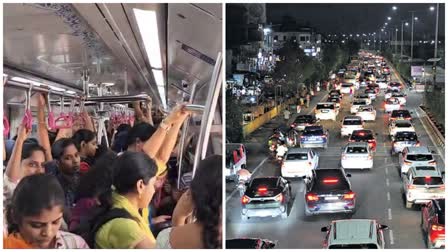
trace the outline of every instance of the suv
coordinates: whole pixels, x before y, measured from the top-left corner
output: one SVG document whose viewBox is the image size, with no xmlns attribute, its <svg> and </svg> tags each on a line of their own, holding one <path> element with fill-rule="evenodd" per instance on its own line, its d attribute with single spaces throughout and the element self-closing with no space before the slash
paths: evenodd
<svg viewBox="0 0 448 252">
<path fill-rule="evenodd" d="M 351 185 L 348 179 L 351 175 L 345 173 L 344 169 L 340 168 L 335 168 L 333 169 L 319 169 L 313 170 L 313 176 L 310 181 L 306 183 L 305 202 L 305 215 L 308 216 L 324 213 L 344 213 L 353 214 L 355 210 L 356 194 L 351 190 Z"/>
<path fill-rule="evenodd" d="M 291 189 L 289 181 L 281 177 L 259 177 L 253 179 L 248 185 L 246 191 L 241 199 L 242 207 L 241 214 L 242 220 L 247 220 L 251 217 L 265 217 L 270 216 L 275 217 L 280 215 L 282 219 L 287 219 L 288 206 L 291 199 Z"/>
<path fill-rule="evenodd" d="M 445 197 L 445 186 L 442 177 L 442 173 L 436 170 L 424 169 L 419 169 L 416 167 L 411 167 L 406 174 L 402 176 L 402 193 L 405 200 L 405 204 L 406 208 L 411 208 L 415 204 L 423 204 L 433 199 L 440 199 Z"/>
<path fill-rule="evenodd" d="M 368 142 L 368 144 L 372 151 L 375 151 L 377 143 L 376 142 L 375 135 L 372 130 L 368 130 L 364 129 L 362 130 L 354 130 L 352 133 L 352 134 L 349 139 L 349 142 Z"/>
<path fill-rule="evenodd" d="M 327 249 L 384 249 L 385 246 L 383 230 L 387 230 L 388 226 L 379 224 L 376 220 L 364 219 L 350 219 L 348 220 L 338 220 L 332 221 L 330 225 L 321 228 L 321 232 L 326 232 L 326 237 L 324 243 L 324 248 Z"/>
<path fill-rule="evenodd" d="M 339 111 L 336 106 L 335 103 L 329 102 L 325 102 L 323 103 L 317 103 L 315 110 L 315 117 L 320 120 L 331 120 L 336 121 L 336 118 L 339 112 Z"/>
<path fill-rule="evenodd" d="M 420 146 L 416 132 L 406 131 L 399 131 L 401 132 L 397 132 L 393 137 L 392 135 L 392 154 L 394 154 L 402 152 L 405 147 L 416 147 Z"/>
<path fill-rule="evenodd" d="M 424 146 L 419 146 L 421 147 L 408 147 L 404 148 L 400 155 L 399 159 L 400 169 L 402 174 L 407 172 L 411 166 L 432 166 L 436 167 L 436 163 L 435 159 L 432 154 L 435 152 L 430 151 L 428 147 Z"/>
<path fill-rule="evenodd" d="M 305 127 L 310 126 L 316 125 L 319 121 L 312 115 L 299 115 L 299 117 L 298 115 L 292 124 L 291 123 L 291 128 L 292 128 L 298 131 L 301 131 L 305 129 Z"/>
<path fill-rule="evenodd" d="M 393 110 L 390 116 L 389 121 L 400 120 L 398 119 L 406 120 L 410 120 L 412 119 L 411 114 L 412 113 L 407 110 Z"/>
<path fill-rule="evenodd" d="M 306 126 L 300 137 L 300 147 L 303 148 L 317 148 L 321 147 L 326 149 L 328 147 L 329 137 L 329 132 L 324 130 L 322 126 Z"/>
<path fill-rule="evenodd" d="M 345 169 L 371 169 L 373 166 L 373 154 L 369 148 L 368 143 L 364 142 L 357 142 L 353 143 L 348 143 L 344 148 L 343 146 L 343 151 L 341 155 L 341 166 Z"/>
<path fill-rule="evenodd" d="M 426 205 L 422 205 L 421 220 L 421 226 L 423 234 L 426 236 L 427 243 L 427 247 L 431 249 L 436 248 L 445 248 L 445 199 L 437 199 L 429 201 Z"/>
<path fill-rule="evenodd" d="M 247 164 L 246 151 L 246 149 L 244 145 L 240 143 L 229 143 L 227 144 L 226 145 L 226 168 L 225 170 L 226 180 L 231 179 L 237 181 L 237 175 L 238 171 L 245 168 Z"/>
<path fill-rule="evenodd" d="M 342 122 L 341 129 L 341 137 L 348 136 L 350 136 L 354 130 L 359 130 L 363 129 L 364 123 L 361 117 L 357 116 L 347 116 L 340 122 Z"/>
</svg>

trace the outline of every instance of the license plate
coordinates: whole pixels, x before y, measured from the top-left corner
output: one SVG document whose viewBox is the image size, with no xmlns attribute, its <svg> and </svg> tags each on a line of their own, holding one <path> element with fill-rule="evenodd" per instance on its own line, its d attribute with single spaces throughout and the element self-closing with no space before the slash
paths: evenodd
<svg viewBox="0 0 448 252">
<path fill-rule="evenodd" d="M 328 113 L 330 111 L 328 110 L 321 110 L 322 113 Z"/>
<path fill-rule="evenodd" d="M 325 200 L 336 200 L 340 199 L 336 196 L 332 196 L 334 197 L 325 197 Z"/>
</svg>

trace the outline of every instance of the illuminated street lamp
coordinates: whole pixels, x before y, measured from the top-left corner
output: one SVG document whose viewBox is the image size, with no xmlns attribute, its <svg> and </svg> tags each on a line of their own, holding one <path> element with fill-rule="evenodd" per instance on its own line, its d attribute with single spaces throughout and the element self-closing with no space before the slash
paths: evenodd
<svg viewBox="0 0 448 252">
<path fill-rule="evenodd" d="M 394 6 L 392 8 L 394 11 L 398 9 L 396 8 L 398 7 Z"/>
<path fill-rule="evenodd" d="M 387 17 L 388 21 L 389 20 L 393 19 L 391 17 Z"/>
</svg>

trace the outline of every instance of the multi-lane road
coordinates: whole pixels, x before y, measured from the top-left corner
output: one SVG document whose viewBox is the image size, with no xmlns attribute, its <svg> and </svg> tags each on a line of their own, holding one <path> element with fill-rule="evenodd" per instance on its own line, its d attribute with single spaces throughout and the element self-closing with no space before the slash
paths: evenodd
<svg viewBox="0 0 448 252">
<path fill-rule="evenodd" d="M 420 227 L 420 208 L 405 209 L 400 191 L 401 183 L 399 173 L 398 156 L 391 156 L 391 142 L 389 138 L 387 129 L 388 115 L 384 113 L 383 106 L 384 91 L 380 91 L 380 96 L 372 103 L 377 110 L 376 122 L 366 122 L 365 129 L 371 129 L 377 133 L 377 150 L 374 157 L 374 167 L 370 170 L 346 170 L 353 175 L 350 179 L 353 189 L 357 194 L 357 209 L 352 218 L 364 218 L 377 219 L 381 224 L 389 225 L 389 230 L 385 230 L 386 248 L 399 248 L 420 249 L 426 247 Z M 226 239 L 248 237 L 268 239 L 279 242 L 276 248 L 322 248 L 322 244 L 325 234 L 320 231 L 321 227 L 329 224 L 332 220 L 346 218 L 342 215 L 335 214 L 305 217 L 304 212 L 304 194 L 305 184 L 299 179 L 290 179 L 293 190 L 293 200 L 288 218 L 283 221 L 280 217 L 274 218 L 252 218 L 247 221 L 241 221 L 241 206 L 239 194 L 235 192 L 235 184 L 227 182 L 226 187 Z M 267 139 L 273 128 L 285 122 L 280 118 L 276 118 L 253 133 L 246 142 L 248 162 L 247 167 L 252 172 L 254 177 L 271 176 L 280 176 L 280 166 L 268 158 Z M 340 138 L 340 121 L 344 116 L 349 115 L 350 97 L 344 96 L 337 121 L 320 121 L 324 128 L 330 130 L 330 143 L 327 150 L 317 149 L 320 155 L 319 166 L 323 168 L 340 167 L 341 148 L 347 143 L 347 138 Z M 406 90 L 407 96 L 406 109 L 412 112 L 413 120 L 421 144 L 429 147 L 436 152 L 436 158 L 439 169 L 444 169 L 444 154 L 433 143 L 418 116 L 416 109 L 421 103 L 423 98 L 421 94 Z M 325 100 L 327 92 L 320 92 L 313 100 L 309 109 L 303 109 L 301 113 L 310 113 L 317 102 Z M 391 66 L 391 81 L 400 81 L 394 69 Z M 290 121 L 296 117 L 295 113 Z"/>
</svg>

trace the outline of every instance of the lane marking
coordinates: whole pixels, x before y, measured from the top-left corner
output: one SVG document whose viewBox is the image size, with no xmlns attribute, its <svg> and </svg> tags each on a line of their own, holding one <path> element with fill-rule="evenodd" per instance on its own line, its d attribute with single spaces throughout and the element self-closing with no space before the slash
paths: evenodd
<svg viewBox="0 0 448 252">
<path fill-rule="evenodd" d="M 394 239 L 393 232 L 390 228 L 389 233 L 389 237 L 391 246 L 392 245 L 394 244 Z"/>
<path fill-rule="evenodd" d="M 390 192 L 387 192 L 387 200 L 390 201 L 391 200 L 390 197 Z"/>
<path fill-rule="evenodd" d="M 265 159 L 261 161 L 257 167 L 256 167 L 252 173 L 252 176 L 256 173 L 261 166 L 267 161 L 269 157 L 266 157 Z M 231 199 L 238 190 L 237 189 L 236 187 L 226 199 L 226 203 Z"/>
<path fill-rule="evenodd" d="M 385 167 L 385 172 L 387 176 L 388 173 L 388 169 L 389 168 Z"/>
<path fill-rule="evenodd" d="M 389 178 L 386 178 L 386 184 L 389 188 L 390 183 L 389 185 Z"/>
<path fill-rule="evenodd" d="M 392 220 L 392 215 L 391 208 L 388 208 L 388 219 L 391 220 Z"/>
</svg>

